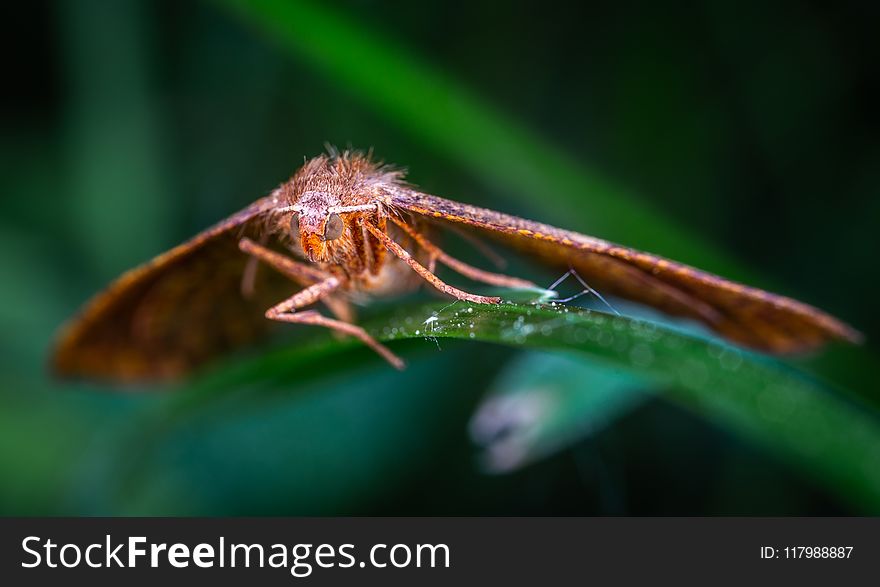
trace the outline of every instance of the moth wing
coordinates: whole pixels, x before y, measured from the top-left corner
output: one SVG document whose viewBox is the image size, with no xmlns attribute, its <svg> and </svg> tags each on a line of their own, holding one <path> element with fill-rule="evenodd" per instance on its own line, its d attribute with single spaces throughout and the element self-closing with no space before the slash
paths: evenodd
<svg viewBox="0 0 880 587">
<path fill-rule="evenodd" d="M 257 339 L 269 327 L 263 313 L 272 304 L 291 294 L 296 286 L 273 271 L 262 268 L 258 272 L 254 296 L 247 300 L 241 293 L 241 282 L 247 258 L 236 246 L 241 236 L 258 237 L 264 230 L 265 215 L 275 204 L 271 195 L 204 231 L 188 241 L 125 273 L 87 303 L 76 317 L 63 326 L 57 338 L 51 359 L 54 371 L 61 376 L 84 377 L 124 382 L 166 379 L 181 375 L 217 355 Z"/>
<path fill-rule="evenodd" d="M 856 342 L 861 340 L 860 333 L 833 317 L 813 307 L 789 298 L 739 284 L 683 264 L 591 237 L 536 222 L 406 189 L 398 189 L 387 195 L 394 207 L 425 218 L 439 225 L 458 225 L 534 257 L 546 265 L 575 269 L 594 289 L 653 307 L 671 315 L 698 320 L 726 338 L 745 346 L 770 353 L 783 354 L 811 351 L 829 340 L 840 339 Z"/>
</svg>

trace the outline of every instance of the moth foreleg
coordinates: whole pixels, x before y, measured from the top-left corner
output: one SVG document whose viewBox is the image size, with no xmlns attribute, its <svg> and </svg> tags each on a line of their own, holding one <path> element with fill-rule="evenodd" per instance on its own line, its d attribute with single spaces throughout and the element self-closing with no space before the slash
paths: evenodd
<svg viewBox="0 0 880 587">
<path fill-rule="evenodd" d="M 401 228 L 420 246 L 431 256 L 431 264 L 428 269 L 434 273 L 434 260 L 438 261 L 462 275 L 476 281 L 501 287 L 518 288 L 538 288 L 536 284 L 524 279 L 486 271 L 470 265 L 450 256 L 437 246 L 431 242 L 422 234 L 409 225 L 398 218 L 392 216 L 390 219 Z"/>
<path fill-rule="evenodd" d="M 337 332 L 355 337 L 368 346 L 397 369 L 402 370 L 405 366 L 405 362 L 371 336 L 361 327 L 348 323 L 326 317 L 314 310 L 308 310 L 303 312 L 293 313 L 281 313 L 274 315 L 271 319 L 290 323 L 307 324 L 325 327 Z"/>
<path fill-rule="evenodd" d="M 327 279 L 331 275 L 302 263 L 298 262 L 284 255 L 270 249 L 247 238 L 242 238 L 239 242 L 239 249 L 251 256 L 249 263 L 253 260 L 262 261 L 300 285 L 307 286 Z M 350 322 L 354 320 L 354 313 L 349 303 L 344 299 L 325 295 L 321 300 L 337 318 Z M 244 269 L 247 273 L 248 266 Z"/>
<path fill-rule="evenodd" d="M 240 288 L 242 296 L 247 299 L 251 299 L 255 292 L 255 286 L 258 268 L 259 257 L 252 255 L 248 259 L 242 274 L 242 278 Z M 260 240 L 260 245 L 263 246 L 266 244 L 266 234 Z"/>
<path fill-rule="evenodd" d="M 492 304 L 500 303 L 501 298 L 476 295 L 464 291 L 447 284 L 413 258 L 411 254 L 386 234 L 365 220 L 363 225 L 391 252 L 406 263 L 419 275 L 437 289 L 458 299 L 477 303 Z"/>
<path fill-rule="evenodd" d="M 329 295 L 339 287 L 340 283 L 339 279 L 335 277 L 330 277 L 322 281 L 314 284 L 296 293 L 289 298 L 270 308 L 266 312 L 266 317 L 273 320 L 278 320 L 280 316 L 293 311 L 299 308 L 310 305 Z"/>
<path fill-rule="evenodd" d="M 242 238 L 239 242 L 239 249 L 251 256 L 265 262 L 280 272 L 286 275 L 295 281 L 304 285 L 325 279 L 329 274 L 299 262 L 259 244 L 248 238 Z"/>
</svg>

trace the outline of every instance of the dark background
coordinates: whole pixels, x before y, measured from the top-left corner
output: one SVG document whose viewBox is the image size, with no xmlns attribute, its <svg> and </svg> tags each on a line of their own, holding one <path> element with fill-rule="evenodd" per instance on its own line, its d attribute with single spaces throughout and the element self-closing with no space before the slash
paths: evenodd
<svg viewBox="0 0 880 587">
<path fill-rule="evenodd" d="M 231 406 L 221 401 L 159 425 L 168 394 L 126 394 L 54 381 L 43 368 L 53 332 L 84 300 L 115 276 L 263 195 L 328 143 L 374 149 L 385 160 L 409 167 L 411 180 L 434 193 L 535 218 L 664 254 L 813 303 L 856 325 L 869 339 L 866 349 L 837 348 L 800 364 L 869 403 L 876 402 L 876 363 L 880 166 L 877 10 L 861 3 L 743 2 L 653 3 L 349 2 L 293 5 L 293 13 L 332 49 L 362 36 L 418 71 L 475 101 L 498 125 L 462 124 L 455 102 L 439 91 L 413 116 L 388 96 L 406 95 L 411 80 L 350 53 L 345 70 L 321 58 L 330 48 L 282 41 L 236 2 L 67 1 L 17 4 L 3 40 L 5 58 L 0 225 L 0 514 L 38 514 L 851 514 L 864 512 L 779 458 L 661 399 L 644 402 L 594 434 L 569 439 L 568 447 L 511 473 L 489 474 L 480 465 L 466 425 L 482 393 L 522 355 L 513 350 L 466 342 L 412 344 L 411 370 L 399 377 L 360 357 L 349 370 L 338 366 L 303 389 L 251 403 L 245 391 Z M 526 150 L 502 149 L 504 136 L 514 137 Z M 327 24 L 345 22 L 347 35 Z"/>
</svg>

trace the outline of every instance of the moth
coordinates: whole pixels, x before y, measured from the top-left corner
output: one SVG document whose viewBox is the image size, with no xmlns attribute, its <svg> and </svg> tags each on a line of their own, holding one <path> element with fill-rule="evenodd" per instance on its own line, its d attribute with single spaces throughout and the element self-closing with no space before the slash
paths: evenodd
<svg viewBox="0 0 880 587">
<path fill-rule="evenodd" d="M 499 304 L 500 298 L 473 294 L 446 283 L 435 274 L 438 263 L 475 282 L 504 287 L 535 287 L 531 281 L 481 269 L 448 255 L 433 239 L 437 228 L 456 228 L 530 255 L 548 266 L 572 269 L 597 290 L 650 306 L 671 315 L 697 320 L 732 342 L 772 354 L 803 353 L 834 339 L 858 342 L 862 336 L 846 324 L 807 304 L 740 284 L 661 257 L 544 224 L 422 193 L 406 183 L 401 170 L 375 162 L 368 153 L 332 151 L 312 159 L 270 194 L 182 244 L 124 274 L 85 305 L 79 314 L 61 329 L 51 358 L 56 374 L 124 382 L 169 379 L 180 376 L 211 359 L 262 336 L 273 321 L 319 326 L 359 339 L 397 369 L 405 365 L 400 358 L 356 324 L 353 303 L 400 294 L 425 283 L 454 298 L 480 304 Z"/>
</svg>

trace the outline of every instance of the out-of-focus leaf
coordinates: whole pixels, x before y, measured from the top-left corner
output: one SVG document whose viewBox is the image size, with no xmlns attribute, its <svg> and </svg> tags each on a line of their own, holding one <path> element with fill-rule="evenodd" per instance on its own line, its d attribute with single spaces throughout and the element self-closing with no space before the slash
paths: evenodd
<svg viewBox="0 0 880 587">
<path fill-rule="evenodd" d="M 331 5 L 305 0 L 221 0 L 301 58 L 340 82 L 346 89 L 424 142 L 454 157 L 464 167 L 532 208 L 540 201 L 548 220 L 570 220 L 571 211 L 585 210 L 584 203 L 589 200 L 588 210 L 601 210 L 601 215 L 588 212 L 576 215 L 583 229 L 707 267 L 743 274 L 747 271 L 693 234 L 688 233 L 663 214 L 588 166 L 585 161 L 576 161 L 516 121 L 504 116 L 456 81 L 417 57 L 412 51 L 368 29 Z M 636 235 L 630 227 L 641 227 Z"/>
<path fill-rule="evenodd" d="M 649 396 L 642 391 L 643 381 L 629 372 L 600 365 L 581 356 L 568 354 L 526 353 L 508 365 L 496 380 L 471 421 L 470 432 L 475 442 L 483 447 L 482 461 L 487 470 L 500 473 L 512 471 L 553 453 L 586 436 L 593 435 L 644 402 Z"/>
<path fill-rule="evenodd" d="M 0 478 L 0 515 L 78 515 L 86 513 L 71 495 L 70 488 L 94 481 L 93 472 L 83 465 L 93 453 L 102 451 L 106 445 L 101 442 L 109 436 L 107 432 L 122 425 L 135 414 L 141 399 L 111 394 L 85 394 L 53 388 L 49 382 L 35 382 L 5 374 L 0 381 Z"/>
<path fill-rule="evenodd" d="M 249 360 L 233 362 L 170 392 L 140 417 L 129 421 L 126 430 L 88 467 L 94 475 L 76 493 L 80 509 L 95 514 L 175 515 L 286 514 L 310 515 L 367 512 L 382 506 L 381 499 L 434 468 L 434 456 L 466 439 L 465 424 L 481 392 L 490 381 L 506 352 L 499 348 L 473 357 L 463 348 L 433 354 L 427 360 L 415 361 L 402 373 L 387 367 L 368 351 L 328 338 L 325 344 L 301 344 Z M 454 382 L 466 377 L 471 386 L 456 394 Z M 435 347 L 421 344 L 426 351 Z"/>
<path fill-rule="evenodd" d="M 158 247 L 171 245 L 167 232 L 174 197 L 169 187 L 164 164 L 161 107 L 164 102 L 151 99 L 155 81 L 149 73 L 149 22 L 147 5 L 140 2 L 117 2 L 104 6 L 60 1 L 58 23 L 64 48 L 59 52 L 68 68 L 68 107 L 70 119 L 68 154 L 70 175 L 65 189 L 60 192 L 69 226 L 76 231 L 75 243 L 96 267 L 103 278 L 108 279 L 128 264 L 153 254 Z"/>
</svg>

